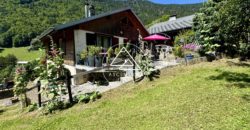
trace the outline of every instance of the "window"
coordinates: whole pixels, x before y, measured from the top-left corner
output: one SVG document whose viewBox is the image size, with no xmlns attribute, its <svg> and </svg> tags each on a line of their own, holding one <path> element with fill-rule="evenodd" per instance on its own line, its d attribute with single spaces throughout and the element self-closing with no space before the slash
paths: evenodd
<svg viewBox="0 0 250 130">
<path fill-rule="evenodd" d="M 87 45 L 96 45 L 96 34 L 94 34 L 86 33 L 87 43 Z"/>
<path fill-rule="evenodd" d="M 66 43 L 64 39 L 60 38 L 59 41 L 59 47 L 63 53 L 65 56 L 66 54 Z"/>
<path fill-rule="evenodd" d="M 112 44 L 111 43 L 112 41 L 110 37 L 104 36 L 97 36 L 97 46 L 102 47 L 106 49 L 108 49 Z"/>
</svg>

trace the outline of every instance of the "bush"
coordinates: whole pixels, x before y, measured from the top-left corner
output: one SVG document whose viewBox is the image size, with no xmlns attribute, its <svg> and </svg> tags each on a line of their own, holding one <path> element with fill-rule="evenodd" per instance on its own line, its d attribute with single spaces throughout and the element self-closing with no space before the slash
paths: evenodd
<svg viewBox="0 0 250 130">
<path fill-rule="evenodd" d="M 80 57 L 83 61 L 84 60 L 87 59 L 88 55 L 88 51 L 85 49 L 81 52 Z"/>
<path fill-rule="evenodd" d="M 96 53 L 96 47 L 94 46 L 88 46 L 88 55 L 90 56 L 94 56 Z"/>
<path fill-rule="evenodd" d="M 10 65 L 16 65 L 17 61 L 17 59 L 14 55 L 10 54 L 4 57 L 0 57 L 0 69 L 6 67 Z"/>
<path fill-rule="evenodd" d="M 183 49 L 181 45 L 175 45 L 173 49 L 173 52 L 175 56 L 180 57 L 184 57 L 184 53 Z"/>
<path fill-rule="evenodd" d="M 101 93 L 97 91 L 92 92 L 83 94 L 80 94 L 74 97 L 74 101 L 80 103 L 81 102 L 88 103 L 90 101 L 95 101 L 97 99 L 101 98 Z"/>
<path fill-rule="evenodd" d="M 37 109 L 38 107 L 37 103 L 35 103 L 28 106 L 28 112 L 31 112 Z"/>
<path fill-rule="evenodd" d="M 245 60 L 250 58 L 250 45 L 246 43 L 240 43 L 239 53 L 240 55 L 240 61 L 245 61 Z"/>
<path fill-rule="evenodd" d="M 13 80 L 14 79 L 15 71 L 15 66 L 10 65 L 10 66 L 3 68 L 5 69 L 0 69 L 0 74 L 1 72 L 0 77 L 0 83 L 4 82 L 4 79 L 7 79 L 9 82 L 9 80 Z"/>
<path fill-rule="evenodd" d="M 143 78 L 144 76 L 146 77 L 151 81 L 155 79 L 153 78 L 158 78 L 160 74 L 160 71 L 154 68 L 156 67 L 154 66 L 153 62 L 148 55 L 140 55 L 139 58 L 139 64 L 140 68 L 143 73 Z"/>
<path fill-rule="evenodd" d="M 0 83 L 3 82 L 3 81 L 6 77 L 8 80 L 13 80 L 15 71 L 15 66 L 17 62 L 17 58 L 13 55 L 8 55 L 5 57 L 0 57 L 0 74 L 1 72 L 0 77 Z"/>
<path fill-rule="evenodd" d="M 115 49 L 115 55 L 117 56 L 120 51 L 120 48 L 118 47 L 116 48 Z"/>
<path fill-rule="evenodd" d="M 176 44 L 180 44 L 178 45 L 185 43 L 186 44 L 194 42 L 195 38 L 195 34 L 193 30 L 185 30 L 187 31 L 183 31 L 178 34 L 179 35 L 175 37 L 175 41 L 173 42 Z"/>
<path fill-rule="evenodd" d="M 107 54 L 108 58 L 111 58 L 114 52 L 113 48 L 111 47 L 107 50 Z"/>
</svg>

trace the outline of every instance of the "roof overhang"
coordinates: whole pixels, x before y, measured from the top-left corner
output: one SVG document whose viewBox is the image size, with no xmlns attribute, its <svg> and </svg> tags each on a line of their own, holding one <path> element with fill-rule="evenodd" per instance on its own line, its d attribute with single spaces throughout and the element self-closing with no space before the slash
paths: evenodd
<svg viewBox="0 0 250 130">
<path fill-rule="evenodd" d="M 80 25 L 81 24 L 89 22 L 95 20 L 105 17 L 119 13 L 127 11 L 130 11 L 135 17 L 148 34 L 149 36 L 149 33 L 147 29 L 145 27 L 141 21 L 138 17 L 130 7 L 126 7 L 128 8 L 125 8 L 109 12 L 101 14 L 86 18 L 74 21 L 64 24 L 57 25 L 53 27 L 51 27 L 46 30 L 37 37 L 37 38 L 41 40 L 42 39 L 48 35 L 49 35 L 55 32 L 69 28 Z"/>
<path fill-rule="evenodd" d="M 148 30 L 150 33 L 151 34 L 158 33 L 169 32 L 181 30 L 186 29 L 192 28 L 193 24 L 193 19 L 195 15 L 192 15 L 188 16 L 182 17 L 172 21 L 168 21 L 155 24 L 148 28 Z"/>
</svg>

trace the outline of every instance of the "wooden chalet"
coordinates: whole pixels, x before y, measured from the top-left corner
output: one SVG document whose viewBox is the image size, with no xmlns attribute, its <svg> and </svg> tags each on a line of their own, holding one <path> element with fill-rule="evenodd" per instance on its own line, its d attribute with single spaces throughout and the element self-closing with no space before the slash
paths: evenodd
<svg viewBox="0 0 250 130">
<path fill-rule="evenodd" d="M 138 39 L 139 31 L 143 38 L 150 35 L 140 20 L 130 8 L 122 9 L 106 13 L 89 17 L 75 21 L 53 27 L 48 29 L 41 34 L 39 38 L 44 44 L 46 47 L 47 54 L 49 49 L 50 41 L 49 35 L 52 36 L 53 40 L 64 52 L 64 61 L 66 65 L 74 66 L 78 63 L 80 59 L 79 55 L 82 51 L 85 48 L 89 45 L 93 45 L 102 47 L 107 49 L 112 46 L 129 41 L 133 44 L 138 44 Z"/>
</svg>

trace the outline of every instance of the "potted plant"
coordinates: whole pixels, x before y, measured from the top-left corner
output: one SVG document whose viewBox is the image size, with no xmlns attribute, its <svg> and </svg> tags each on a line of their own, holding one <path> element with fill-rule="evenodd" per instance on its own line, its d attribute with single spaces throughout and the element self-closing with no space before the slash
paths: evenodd
<svg viewBox="0 0 250 130">
<path fill-rule="evenodd" d="M 110 65 L 111 58 L 113 54 L 113 50 L 114 51 L 112 47 L 110 47 L 107 52 L 107 60 L 106 60 L 108 65 L 109 63 Z"/>
<path fill-rule="evenodd" d="M 88 65 L 92 67 L 94 67 L 95 53 L 96 51 L 95 46 L 88 46 Z"/>
<path fill-rule="evenodd" d="M 102 65 L 102 58 L 100 54 L 100 53 L 102 49 L 101 47 L 95 47 L 95 67 L 101 67 Z"/>
<path fill-rule="evenodd" d="M 116 48 L 115 49 L 115 55 L 117 56 L 120 51 L 120 48 L 118 47 Z"/>
<path fill-rule="evenodd" d="M 88 52 L 85 48 L 81 53 L 80 56 L 81 60 L 82 60 L 84 65 L 88 65 Z"/>
</svg>

